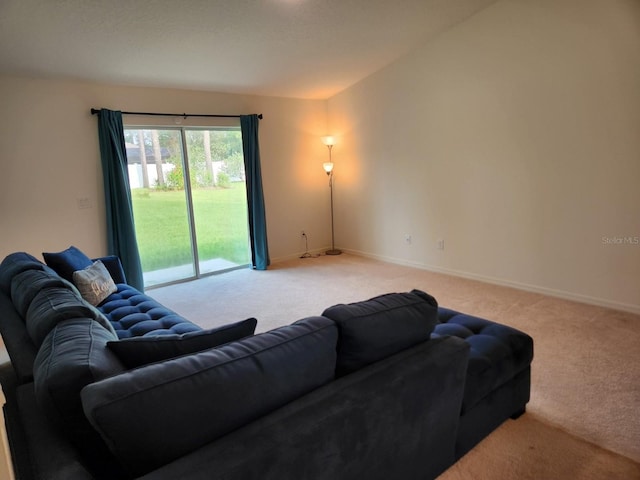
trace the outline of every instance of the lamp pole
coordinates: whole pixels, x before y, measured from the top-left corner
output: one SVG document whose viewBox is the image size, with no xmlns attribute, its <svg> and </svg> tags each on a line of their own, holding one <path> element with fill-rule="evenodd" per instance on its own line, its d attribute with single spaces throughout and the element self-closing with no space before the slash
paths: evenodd
<svg viewBox="0 0 640 480">
<path fill-rule="evenodd" d="M 330 199 L 331 223 L 331 239 L 332 237 L 331 249 L 325 252 L 326 255 L 339 255 L 342 253 L 341 250 L 335 248 L 334 223 L 333 191 L 333 163 L 331 158 L 331 154 L 333 145 L 333 137 L 324 137 L 323 141 L 329 150 L 329 162 L 323 164 L 325 171 L 329 177 Z"/>
</svg>

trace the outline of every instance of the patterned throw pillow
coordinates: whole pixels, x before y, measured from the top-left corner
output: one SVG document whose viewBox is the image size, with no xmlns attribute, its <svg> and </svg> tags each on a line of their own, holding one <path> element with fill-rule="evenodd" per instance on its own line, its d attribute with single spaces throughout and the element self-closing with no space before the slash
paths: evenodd
<svg viewBox="0 0 640 480">
<path fill-rule="evenodd" d="M 117 291 L 117 288 L 105 266 L 99 259 L 84 269 L 73 272 L 73 281 L 83 298 L 92 305 L 96 306 L 103 302 L 108 296 Z"/>
</svg>

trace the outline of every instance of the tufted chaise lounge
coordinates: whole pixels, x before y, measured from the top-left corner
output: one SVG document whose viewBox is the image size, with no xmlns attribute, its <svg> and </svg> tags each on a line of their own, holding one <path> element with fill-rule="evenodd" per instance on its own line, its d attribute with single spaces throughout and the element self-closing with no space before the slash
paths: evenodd
<svg viewBox="0 0 640 480">
<path fill-rule="evenodd" d="M 455 455 L 459 458 L 508 418 L 516 418 L 522 414 L 529 399 L 530 390 L 531 364 L 533 357 L 533 339 L 528 335 L 516 329 L 481 318 L 461 313 L 447 308 L 438 307 L 439 324 L 435 326 L 432 338 L 452 336 L 465 340 L 470 346 L 469 363 L 467 369 Z"/>
<path fill-rule="evenodd" d="M 98 307 L 112 325 L 119 339 L 149 335 L 164 335 L 179 334 L 200 331 L 200 327 L 159 303 L 151 297 L 142 293 L 127 283 L 119 258 L 114 255 L 100 258 L 116 284 L 117 291 L 109 296 Z"/>
<path fill-rule="evenodd" d="M 202 330 L 201 328 L 165 307 L 150 297 L 144 294 L 127 284 L 122 283 L 116 285 L 118 290 L 107 298 L 104 303 L 99 306 L 99 310 L 104 314 L 113 326 L 119 339 L 149 335 L 158 335 L 181 334 Z"/>
</svg>

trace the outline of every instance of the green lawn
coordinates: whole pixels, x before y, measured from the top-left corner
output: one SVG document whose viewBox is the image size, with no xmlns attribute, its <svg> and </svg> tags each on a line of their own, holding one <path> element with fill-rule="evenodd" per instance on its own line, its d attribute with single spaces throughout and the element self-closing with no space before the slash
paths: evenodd
<svg viewBox="0 0 640 480">
<path fill-rule="evenodd" d="M 138 243 L 140 251 L 142 266 L 144 272 L 191 263 L 190 237 L 184 191 L 162 191 L 151 189 L 133 189 L 132 198 Z M 221 189 L 200 189 L 193 191 L 194 214 L 200 260 L 222 258 L 238 264 L 246 264 L 250 262 L 248 242 L 248 231 L 245 183 L 232 183 L 231 188 Z"/>
</svg>

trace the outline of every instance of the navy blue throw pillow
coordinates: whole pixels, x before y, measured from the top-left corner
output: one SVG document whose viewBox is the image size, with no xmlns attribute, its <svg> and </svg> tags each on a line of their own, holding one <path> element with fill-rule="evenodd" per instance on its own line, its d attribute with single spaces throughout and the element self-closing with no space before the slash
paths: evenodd
<svg viewBox="0 0 640 480">
<path fill-rule="evenodd" d="M 152 336 L 132 337 L 116 341 L 111 341 L 106 344 L 127 368 L 132 368 L 184 355 L 201 351 L 218 346 L 253 335 L 258 321 L 254 317 L 245 320 L 204 331 L 192 332 L 179 335 L 175 334 Z"/>
<path fill-rule="evenodd" d="M 379 296 L 357 303 L 335 305 L 325 310 L 322 315 L 335 321 L 339 329 L 338 352 L 336 374 L 340 376 L 353 372 L 367 365 L 392 355 L 429 339 L 437 322 L 437 301 L 430 295 L 419 290 L 406 293 L 392 293 Z"/>
<path fill-rule="evenodd" d="M 93 264 L 92 260 L 75 246 L 70 246 L 69 248 L 61 252 L 53 253 L 43 253 L 43 257 L 47 265 L 57 272 L 62 277 L 71 282 L 73 282 L 73 271 L 83 270 Z"/>
</svg>

